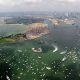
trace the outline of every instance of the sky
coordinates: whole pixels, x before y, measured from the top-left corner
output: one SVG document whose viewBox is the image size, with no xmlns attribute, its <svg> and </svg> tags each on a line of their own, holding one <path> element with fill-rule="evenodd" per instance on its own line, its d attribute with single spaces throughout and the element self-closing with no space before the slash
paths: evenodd
<svg viewBox="0 0 80 80">
<path fill-rule="evenodd" d="M 19 11 L 17 12 L 21 11 L 19 12 L 28 11 L 75 11 L 80 12 L 80 0 L 0 0 L 0 12 L 14 12 Z"/>
</svg>

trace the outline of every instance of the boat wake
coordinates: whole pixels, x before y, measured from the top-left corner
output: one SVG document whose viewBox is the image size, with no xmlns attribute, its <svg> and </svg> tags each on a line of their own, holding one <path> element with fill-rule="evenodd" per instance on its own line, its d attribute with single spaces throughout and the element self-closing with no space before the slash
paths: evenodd
<svg viewBox="0 0 80 80">
<path fill-rule="evenodd" d="M 54 48 L 53 53 L 57 52 L 58 51 L 58 47 L 56 45 L 52 45 Z"/>
</svg>

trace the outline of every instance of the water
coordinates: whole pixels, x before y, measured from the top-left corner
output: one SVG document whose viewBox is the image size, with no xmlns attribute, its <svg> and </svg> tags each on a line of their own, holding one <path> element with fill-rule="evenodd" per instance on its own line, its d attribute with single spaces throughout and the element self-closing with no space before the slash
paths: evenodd
<svg viewBox="0 0 80 80">
<path fill-rule="evenodd" d="M 0 70 L 0 76 L 4 76 L 5 79 L 7 75 L 11 80 L 27 80 L 25 79 L 32 80 L 64 80 L 70 80 L 68 79 L 75 80 L 80 80 L 80 76 L 79 78 L 80 72 L 80 60 L 79 55 L 70 51 L 68 52 L 64 50 L 64 47 L 66 47 L 66 46 L 72 49 L 75 47 L 79 50 L 80 44 L 80 28 L 79 26 L 65 25 L 61 25 L 57 27 L 55 27 L 51 25 L 50 26 L 48 22 L 48 24 L 50 29 L 50 33 L 46 38 L 45 40 L 52 43 L 57 42 L 55 43 L 62 47 L 63 47 L 63 50 L 60 50 L 60 47 L 59 50 L 53 53 L 53 50 L 50 50 L 45 53 L 34 53 L 32 50 L 32 48 L 36 47 L 40 47 L 41 44 L 38 43 L 38 41 L 34 40 L 20 42 L 14 43 L 8 43 L 0 44 L 0 61 L 2 62 L 0 66 L 4 66 L 4 67 L 0 67 L 2 70 L 2 72 Z M 16 25 L 10 24 L 12 25 L 0 25 L 0 35 L 5 36 L 8 34 L 14 34 L 27 31 L 26 30 L 26 26 L 22 25 Z M 5 75 L 1 73 L 3 73 L 7 71 L 6 70 L 10 73 L 8 74 L 6 73 Z M 5 67 L 6 64 L 9 66 Z M 44 35 L 43 39 L 45 37 Z M 62 52 L 64 53 L 61 53 Z"/>
<path fill-rule="evenodd" d="M 47 37 L 46 40 L 47 40 L 52 43 L 55 42 L 60 46 L 64 48 L 65 47 L 74 48 L 75 47 L 80 48 L 80 25 L 78 21 L 75 25 L 73 25 L 69 24 L 71 25 L 67 24 L 61 24 L 58 26 L 53 26 L 51 22 L 49 21 L 45 22 L 48 23 L 49 29 L 50 29 L 50 33 Z M 77 45 L 78 45 L 78 46 L 77 47 Z"/>
<path fill-rule="evenodd" d="M 72 47 L 77 47 L 77 43 L 79 46 L 80 42 L 79 44 L 80 36 L 80 27 L 78 23 L 78 26 L 74 25 L 68 25 L 64 24 L 66 25 L 62 24 L 56 27 L 53 26 L 52 23 L 47 20 L 44 22 L 47 23 L 49 27 L 50 31 L 50 33 L 47 38 L 46 40 L 50 40 L 48 41 L 52 43 L 55 42 L 57 42 L 57 44 L 64 47 L 65 45 L 65 47 L 68 46 L 69 48 Z M 19 24 L 0 24 L 0 36 L 6 36 L 12 34 L 22 33 L 26 32 L 26 29 L 27 25 Z"/>
<path fill-rule="evenodd" d="M 28 26 L 21 24 L 0 24 L 0 36 L 6 36 L 12 34 L 14 34 L 26 32 L 26 27 Z"/>
</svg>

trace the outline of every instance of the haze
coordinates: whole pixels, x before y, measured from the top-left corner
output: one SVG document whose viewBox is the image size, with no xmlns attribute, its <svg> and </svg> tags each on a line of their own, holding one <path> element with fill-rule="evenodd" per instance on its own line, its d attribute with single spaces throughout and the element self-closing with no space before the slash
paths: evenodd
<svg viewBox="0 0 80 80">
<path fill-rule="evenodd" d="M 0 12 L 12 12 L 21 11 L 19 12 L 26 11 L 72 11 L 77 12 L 75 11 L 80 12 L 80 0 L 0 0 Z"/>
</svg>

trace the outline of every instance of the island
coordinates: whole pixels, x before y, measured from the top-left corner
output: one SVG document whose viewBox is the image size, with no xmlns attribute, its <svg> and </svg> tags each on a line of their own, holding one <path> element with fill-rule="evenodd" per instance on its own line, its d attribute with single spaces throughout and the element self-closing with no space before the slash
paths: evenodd
<svg viewBox="0 0 80 80">
<path fill-rule="evenodd" d="M 26 32 L 25 33 L 21 33 L 14 35 L 12 34 L 4 37 L 0 37 L 0 43 L 5 42 L 14 42 L 19 41 L 30 40 L 38 38 L 44 35 L 47 35 L 49 32 L 48 25 L 44 23 L 39 22 L 41 23 L 36 23 L 28 24 L 26 30 Z"/>
</svg>

